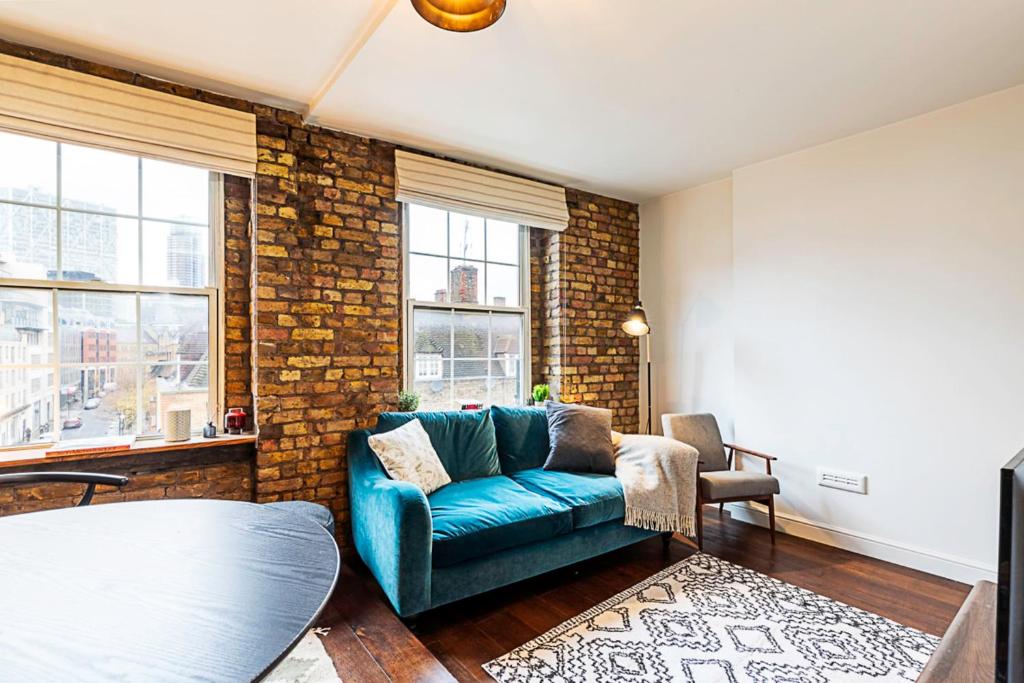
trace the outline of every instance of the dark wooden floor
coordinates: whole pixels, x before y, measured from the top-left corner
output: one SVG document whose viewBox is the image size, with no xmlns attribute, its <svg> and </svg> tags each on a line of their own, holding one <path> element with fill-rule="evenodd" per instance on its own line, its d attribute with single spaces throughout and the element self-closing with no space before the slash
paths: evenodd
<svg viewBox="0 0 1024 683">
<path fill-rule="evenodd" d="M 347 567 L 321 624 L 333 627 L 325 645 L 345 683 L 397 681 L 490 681 L 480 666 L 696 551 L 685 541 L 673 540 L 667 553 L 658 538 L 509 587 L 430 612 L 419 619 L 413 632 L 394 615 L 366 569 Z M 705 552 L 935 635 L 943 634 L 969 590 L 969 586 L 783 534 L 772 548 L 766 530 L 729 519 L 728 512 L 720 523 L 717 511 L 705 515 Z"/>
</svg>

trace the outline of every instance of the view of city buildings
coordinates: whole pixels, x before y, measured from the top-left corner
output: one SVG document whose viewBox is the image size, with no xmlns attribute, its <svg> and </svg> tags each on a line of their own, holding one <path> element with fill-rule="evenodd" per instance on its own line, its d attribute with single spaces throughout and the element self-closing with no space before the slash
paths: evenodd
<svg viewBox="0 0 1024 683">
<path fill-rule="evenodd" d="M 421 309 L 416 311 L 413 324 L 414 348 L 413 387 L 421 397 L 421 410 L 442 410 L 457 409 L 466 404 L 515 404 L 522 391 L 522 316 L 518 314 L 479 313 Z M 434 300 L 439 303 L 478 303 L 478 268 L 470 263 L 453 267 L 450 274 L 450 290 L 437 290 Z"/>
<path fill-rule="evenodd" d="M 45 362 L 52 352 L 52 326 L 45 306 L 30 300 L 5 299 L 0 289 L 0 369 L 0 411 L 0 445 L 27 443 L 50 429 L 55 417 L 53 374 L 52 369 L 45 367 L 8 367 L 17 364 L 37 364 Z"/>
<path fill-rule="evenodd" d="M 209 345 L 207 297 L 72 289 L 53 290 L 0 287 L 0 446 L 109 435 L 159 433 L 169 408 L 191 408 L 196 426 L 209 418 Z M 125 282 L 139 282 L 139 226 L 149 228 L 137 218 L 116 217 L 108 205 L 65 200 L 58 211 L 58 196 L 40 187 L 0 187 L 0 278 L 83 283 Z M 208 227 L 162 223 L 145 246 L 164 255 L 166 285 L 180 287 L 206 287 Z"/>
<path fill-rule="evenodd" d="M 520 307 L 520 263 L 524 263 L 519 225 L 413 205 L 409 211 L 410 248 L 409 295 L 415 302 L 411 323 L 413 351 L 410 370 L 413 390 L 420 395 L 421 410 L 452 410 L 468 404 L 515 404 L 524 400 L 524 313 L 512 309 Z M 452 306 L 448 308 L 426 305 L 426 301 Z"/>
<path fill-rule="evenodd" d="M 202 287 L 205 283 L 206 255 L 207 247 L 203 243 L 202 236 L 191 226 L 171 225 L 167 240 L 167 276 L 169 283 L 179 287 Z"/>
</svg>

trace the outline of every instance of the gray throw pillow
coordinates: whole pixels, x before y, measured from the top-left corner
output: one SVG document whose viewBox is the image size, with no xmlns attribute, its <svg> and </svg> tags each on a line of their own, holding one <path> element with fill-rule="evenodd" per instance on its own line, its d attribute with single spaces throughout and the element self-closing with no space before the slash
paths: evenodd
<svg viewBox="0 0 1024 683">
<path fill-rule="evenodd" d="M 612 414 L 610 410 L 580 405 L 549 402 L 546 408 L 550 446 L 549 454 L 542 468 L 549 470 L 614 474 L 615 467 L 611 428 Z"/>
</svg>

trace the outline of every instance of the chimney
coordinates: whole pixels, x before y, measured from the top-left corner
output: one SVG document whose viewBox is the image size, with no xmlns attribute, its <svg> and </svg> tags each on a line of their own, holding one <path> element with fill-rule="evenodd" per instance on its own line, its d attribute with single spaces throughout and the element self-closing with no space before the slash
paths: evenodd
<svg viewBox="0 0 1024 683">
<path fill-rule="evenodd" d="M 452 303 L 478 303 L 478 269 L 472 265 L 459 265 L 452 269 L 450 275 L 450 295 Z"/>
</svg>

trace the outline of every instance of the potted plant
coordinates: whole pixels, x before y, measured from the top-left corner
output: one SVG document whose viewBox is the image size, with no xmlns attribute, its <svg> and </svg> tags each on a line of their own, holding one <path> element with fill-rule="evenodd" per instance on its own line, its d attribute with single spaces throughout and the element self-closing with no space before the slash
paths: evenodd
<svg viewBox="0 0 1024 683">
<path fill-rule="evenodd" d="M 538 384 L 533 386 L 531 393 L 534 405 L 539 406 L 544 406 L 550 397 L 550 388 L 548 384 Z"/>
<path fill-rule="evenodd" d="M 403 391 L 399 391 L 397 406 L 399 412 L 414 412 L 418 409 L 420 400 L 420 395 L 415 392 Z"/>
</svg>

